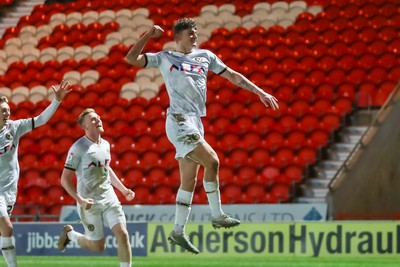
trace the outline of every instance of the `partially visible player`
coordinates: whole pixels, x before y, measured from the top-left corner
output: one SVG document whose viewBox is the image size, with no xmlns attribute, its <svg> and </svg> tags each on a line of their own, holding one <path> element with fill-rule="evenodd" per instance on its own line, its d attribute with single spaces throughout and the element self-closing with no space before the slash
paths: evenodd
<svg viewBox="0 0 400 267">
<path fill-rule="evenodd" d="M 0 96 L 0 228 L 1 240 L 0 245 L 6 262 L 9 267 L 17 265 L 15 245 L 13 239 L 13 227 L 10 218 L 17 196 L 17 187 L 20 171 L 17 152 L 20 138 L 25 134 L 40 126 L 45 124 L 52 116 L 64 98 L 71 90 L 67 81 L 62 81 L 59 88 L 52 87 L 55 97 L 49 106 L 39 115 L 33 118 L 14 120 L 10 120 L 11 111 L 8 103 L 8 99 L 4 96 Z"/>
<path fill-rule="evenodd" d="M 78 118 L 78 122 L 85 132 L 85 135 L 76 141 L 69 150 L 64 169 L 61 178 L 62 185 L 66 190 L 77 202 L 78 213 L 85 230 L 85 235 L 75 231 L 71 225 L 66 225 L 58 241 L 58 247 L 60 251 L 64 251 L 67 245 L 71 240 L 77 242 L 81 248 L 84 248 L 94 252 L 101 252 L 105 250 L 105 245 L 104 226 L 108 226 L 116 237 L 118 245 L 118 254 L 120 262 L 120 267 L 126 267 L 131 266 L 132 258 L 131 247 L 129 241 L 129 235 L 126 228 L 126 219 L 120 203 L 113 188 L 114 185 L 126 198 L 129 201 L 134 198 L 134 192 L 123 185 L 110 166 L 111 159 L 109 142 L 101 138 L 101 135 L 104 131 L 101 119 L 94 109 L 88 108 L 81 113 Z M 75 174 L 77 179 L 77 186 L 75 187 L 73 181 Z"/>
<path fill-rule="evenodd" d="M 143 49 L 149 40 L 162 34 L 164 29 L 156 25 L 143 35 L 131 49 L 126 56 L 126 61 L 132 65 L 149 68 L 159 68 L 164 79 L 170 101 L 170 105 L 167 112 L 166 127 L 167 136 L 176 149 L 176 158 L 179 164 L 181 184 L 176 196 L 175 226 L 169 237 L 170 242 L 181 246 L 196 255 L 200 251 L 191 243 L 185 232 L 185 228 L 190 212 L 199 166 L 204 166 L 204 176 L 203 183 L 211 211 L 212 217 L 211 223 L 216 228 L 229 228 L 239 225 L 240 221 L 224 213 L 221 207 L 218 172 L 219 172 L 219 160 L 217 154 L 204 138 L 204 128 L 200 118 L 206 115 L 206 108 L 207 74 L 209 69 L 232 83 L 257 95 L 267 108 L 278 109 L 277 98 L 265 92 L 242 75 L 228 67 L 211 51 L 197 48 L 198 34 L 195 20 L 190 18 L 183 18 L 175 22 L 173 30 L 177 47 L 176 51 L 163 51 L 156 53 L 142 53 Z"/>
</svg>

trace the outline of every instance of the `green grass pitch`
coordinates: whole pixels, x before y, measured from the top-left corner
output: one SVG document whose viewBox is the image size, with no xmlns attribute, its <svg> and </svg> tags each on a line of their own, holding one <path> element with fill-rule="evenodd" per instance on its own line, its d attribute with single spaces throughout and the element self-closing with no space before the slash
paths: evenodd
<svg viewBox="0 0 400 267">
<path fill-rule="evenodd" d="M 354 258 L 332 257 L 311 258 L 299 257 L 240 257 L 212 256 L 206 256 L 185 254 L 181 256 L 161 257 L 134 257 L 134 261 L 133 266 L 164 267 L 400 267 L 400 257 L 370 257 Z M 58 266 L 67 267 L 99 267 L 120 266 L 117 257 L 107 257 L 103 256 L 95 257 L 40 256 L 20 256 L 18 259 L 20 267 L 36 267 L 49 266 L 54 267 Z M 4 260 L 0 266 L 4 263 Z"/>
</svg>

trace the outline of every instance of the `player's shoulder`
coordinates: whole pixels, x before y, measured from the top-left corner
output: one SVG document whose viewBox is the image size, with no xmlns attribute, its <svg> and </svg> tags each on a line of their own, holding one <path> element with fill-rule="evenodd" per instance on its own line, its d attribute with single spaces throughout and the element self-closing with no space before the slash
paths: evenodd
<svg viewBox="0 0 400 267">
<path fill-rule="evenodd" d="M 210 58 L 215 57 L 215 54 L 211 51 L 207 49 L 197 48 L 193 50 L 193 55 L 197 56 Z"/>
<path fill-rule="evenodd" d="M 101 140 L 102 144 L 110 146 L 110 145 L 109 141 L 105 140 L 107 139 L 101 138 Z"/>
<path fill-rule="evenodd" d="M 19 119 L 17 120 L 7 120 L 6 125 L 6 127 L 11 131 L 15 131 L 19 129 L 17 128 L 23 127 L 29 123 L 30 126 L 31 124 L 31 119 Z"/>
<path fill-rule="evenodd" d="M 201 53 L 212 54 L 214 53 L 210 50 L 202 48 L 196 48 L 192 51 L 195 53 Z"/>
<path fill-rule="evenodd" d="M 74 144 L 70 147 L 73 149 L 81 149 L 88 146 L 87 138 L 84 136 L 83 136 L 79 138 L 73 143 Z"/>
</svg>

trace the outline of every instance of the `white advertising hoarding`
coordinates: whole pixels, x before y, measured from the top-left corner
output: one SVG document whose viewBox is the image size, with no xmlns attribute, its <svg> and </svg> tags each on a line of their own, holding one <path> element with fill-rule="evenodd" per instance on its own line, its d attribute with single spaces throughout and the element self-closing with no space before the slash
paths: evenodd
<svg viewBox="0 0 400 267">
<path fill-rule="evenodd" d="M 223 205 L 223 211 L 244 222 L 295 222 L 318 221 L 325 221 L 327 213 L 327 204 L 323 203 L 318 203 L 308 204 L 251 204 Z M 126 215 L 127 221 L 162 222 L 174 222 L 175 205 L 130 205 L 128 206 L 123 206 Z M 210 209 L 208 205 L 193 205 L 190 216 L 189 221 L 194 222 L 206 222 L 210 221 L 211 217 Z M 79 217 L 76 211 L 76 206 L 63 206 L 60 217 L 60 221 L 64 222 L 69 221 L 78 221 Z"/>
</svg>

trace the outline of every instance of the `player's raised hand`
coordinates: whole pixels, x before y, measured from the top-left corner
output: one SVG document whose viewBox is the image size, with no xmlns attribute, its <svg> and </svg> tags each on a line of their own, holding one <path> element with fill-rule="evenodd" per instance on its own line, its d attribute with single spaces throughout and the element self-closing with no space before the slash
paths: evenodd
<svg viewBox="0 0 400 267">
<path fill-rule="evenodd" d="M 149 35 L 150 33 L 150 37 L 157 37 L 161 35 L 164 31 L 160 26 L 156 25 L 154 25 L 148 32 Z"/>
<path fill-rule="evenodd" d="M 54 86 L 52 86 L 52 90 L 53 90 L 55 94 L 55 98 L 59 101 L 62 101 L 67 94 L 71 91 L 72 91 L 68 82 L 69 81 L 62 80 L 60 84 L 58 89 Z"/>
<path fill-rule="evenodd" d="M 271 107 L 274 111 L 275 110 L 279 109 L 278 100 L 273 96 L 265 92 L 261 92 L 263 93 L 259 94 L 260 99 L 267 107 Z"/>
</svg>

